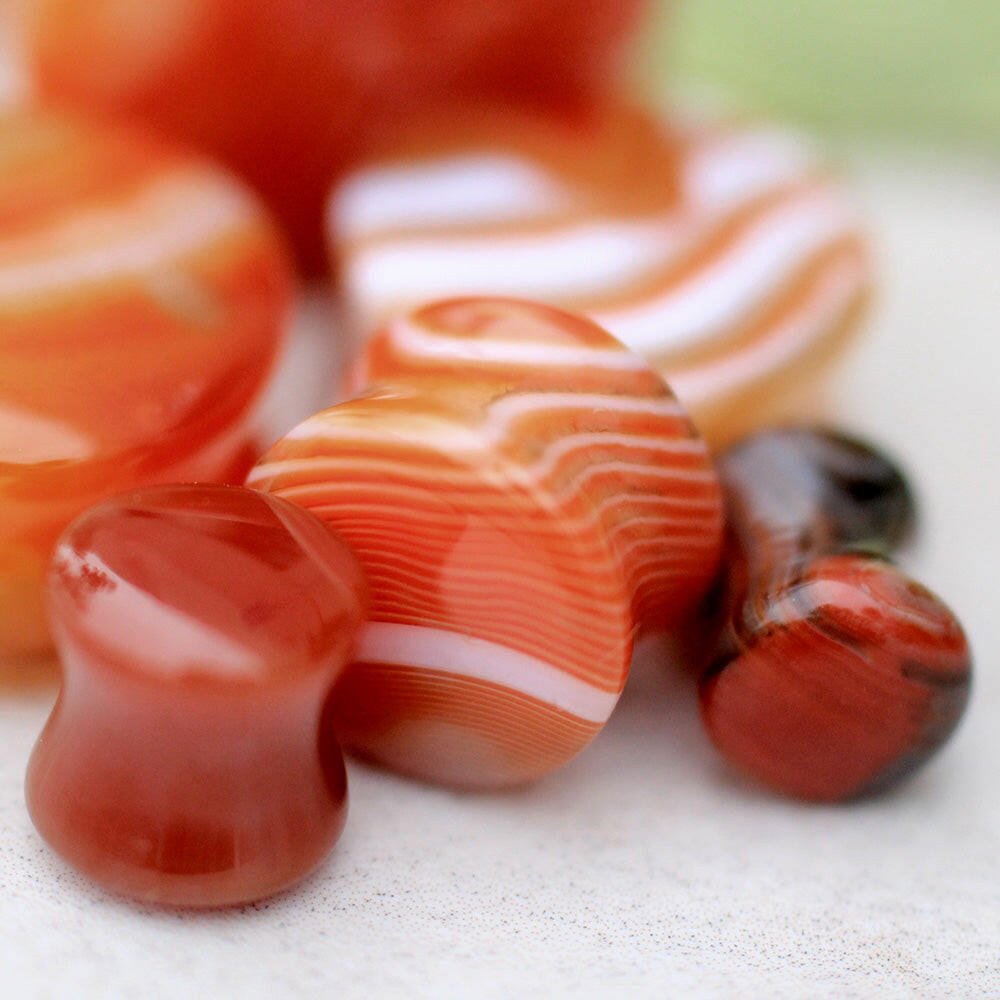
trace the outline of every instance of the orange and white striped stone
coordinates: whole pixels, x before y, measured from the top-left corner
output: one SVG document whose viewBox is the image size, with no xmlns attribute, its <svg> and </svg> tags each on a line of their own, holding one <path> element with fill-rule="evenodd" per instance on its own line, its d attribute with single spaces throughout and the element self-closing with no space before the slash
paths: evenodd
<svg viewBox="0 0 1000 1000">
<path fill-rule="evenodd" d="M 719 556 L 722 518 L 719 488 L 707 451 L 675 398 L 648 367 L 593 323 L 548 307 L 510 300 L 472 299 L 436 303 L 391 326 L 373 345 L 366 369 L 373 382 L 365 395 L 314 415 L 276 444 L 251 473 L 248 483 L 308 507 L 350 543 L 368 572 L 373 611 L 354 662 L 335 692 L 332 719 L 345 746 L 396 769 L 432 781 L 477 787 L 509 785 L 537 778 L 573 757 L 604 725 L 625 682 L 637 627 L 677 622 L 707 587 Z"/>
<path fill-rule="evenodd" d="M 40 583 L 55 537 L 74 515 L 106 494 L 149 482 L 239 477 L 251 433 L 251 411 L 275 357 L 290 301 L 291 276 L 283 247 L 253 198 L 223 171 L 143 134 L 30 111 L 0 116 L 0 654 L 18 654 L 45 647 L 47 640 Z"/>
<path fill-rule="evenodd" d="M 847 197 L 805 145 L 789 135 L 766 128 L 696 124 L 675 118 L 638 127 L 636 112 L 612 108 L 605 117 L 632 123 L 627 128 L 605 121 L 573 130 L 523 118 L 490 118 L 441 134 L 431 131 L 419 141 L 401 140 L 399 149 L 352 176 L 332 193 L 327 221 L 353 326 L 364 334 L 427 297 L 492 294 L 530 297 L 589 315 L 662 372 L 705 434 L 716 441 L 748 428 L 781 410 L 781 400 L 797 395 L 855 327 L 870 293 L 871 267 L 857 218 Z"/>
</svg>

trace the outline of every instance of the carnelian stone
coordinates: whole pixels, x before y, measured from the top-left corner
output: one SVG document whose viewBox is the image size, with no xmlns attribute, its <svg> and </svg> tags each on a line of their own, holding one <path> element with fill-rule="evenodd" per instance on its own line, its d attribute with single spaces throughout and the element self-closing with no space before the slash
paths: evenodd
<svg viewBox="0 0 1000 1000">
<path fill-rule="evenodd" d="M 902 475 L 887 459 L 858 441 L 813 431 L 781 430 L 759 434 L 730 449 L 719 461 L 729 518 L 729 566 L 722 627 L 714 664 L 701 681 L 702 716 L 712 741 L 733 765 L 781 792 L 808 799 L 835 801 L 882 789 L 927 760 L 950 736 L 963 714 L 970 686 L 970 650 L 960 623 L 941 600 L 875 553 L 886 553 L 908 532 L 913 516 L 912 500 Z"/>
<path fill-rule="evenodd" d="M 63 688 L 29 763 L 26 788 L 29 811 L 39 832 L 62 857 L 105 888 L 145 901 L 190 906 L 217 906 L 247 902 L 278 891 L 313 870 L 337 840 L 346 815 L 346 779 L 340 748 L 319 726 L 325 697 L 345 662 L 366 609 L 361 571 L 349 550 L 317 520 L 297 506 L 238 487 L 196 485 L 147 488 L 106 501 L 82 515 L 61 538 L 50 571 L 52 617 L 64 671 Z"/>
<path fill-rule="evenodd" d="M 297 238 L 303 257 L 314 266 L 322 260 L 320 225 L 322 199 L 332 177 L 357 156 L 374 136 L 427 105 L 473 97 L 557 107 L 577 104 L 609 85 L 646 3 L 642 0 L 334 0 L 285 0 L 261 4 L 237 0 L 161 0 L 149 5 L 132 0 L 26 0 L 26 51 L 35 89 L 46 101 L 147 122 L 209 151 L 235 166 L 265 194 Z"/>
<path fill-rule="evenodd" d="M 49 647 L 41 584 L 58 534 L 79 512 L 108 495 L 148 483 L 238 478 L 252 436 L 254 405 L 266 382 L 284 331 L 294 281 L 285 249 L 255 198 L 240 183 L 218 167 L 145 133 L 43 113 L 23 112 L 0 118 L 0 659 L 31 653 Z"/>
</svg>

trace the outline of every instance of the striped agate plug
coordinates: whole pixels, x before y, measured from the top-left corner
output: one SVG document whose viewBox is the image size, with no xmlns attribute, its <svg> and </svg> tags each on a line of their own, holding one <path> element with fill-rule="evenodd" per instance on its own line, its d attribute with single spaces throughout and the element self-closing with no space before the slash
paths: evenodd
<svg viewBox="0 0 1000 1000">
<path fill-rule="evenodd" d="M 347 787 L 342 753 L 320 722 L 327 693 L 345 663 L 366 611 L 361 569 L 347 548 L 313 517 L 295 505 L 235 486 L 194 485 L 145 488 L 101 503 L 69 526 L 57 548 L 50 574 L 51 610 L 65 675 L 59 699 L 31 757 L 25 784 L 29 809 L 38 831 L 61 856 L 104 888 L 147 902 L 200 907 L 239 904 L 267 896 L 298 880 L 320 863 L 339 836 L 346 815 Z"/>
<path fill-rule="evenodd" d="M 259 205 L 235 179 L 207 162 L 143 133 L 34 111 L 0 115 L 0 407 L 0 657 L 20 656 L 49 647 L 42 588 L 48 561 L 59 534 L 76 515 L 105 496 L 151 482 L 242 480 L 250 461 L 253 408 L 279 346 L 290 303 L 293 280 L 282 244 Z"/>
<path fill-rule="evenodd" d="M 364 336 L 388 318 L 431 297 L 470 294 L 523 295 L 588 315 L 662 372 L 703 433 L 716 443 L 816 403 L 816 377 L 858 324 L 871 286 L 871 264 L 851 202 L 810 150 L 796 138 L 769 128 L 654 118 L 628 107 L 608 105 L 585 121 L 564 125 L 513 113 L 482 112 L 473 119 L 425 125 L 333 190 L 328 209 L 328 225 L 349 312 Z"/>
<path fill-rule="evenodd" d="M 345 747 L 410 775 L 463 787 L 499 787 L 535 780 L 571 758 L 603 727 L 624 685 L 637 626 L 675 622 L 691 609 L 712 578 L 721 545 L 721 495 L 707 450 L 671 393 L 648 367 L 592 322 L 545 306 L 498 298 L 438 302 L 396 322 L 374 343 L 365 369 L 377 379 L 364 396 L 314 415 L 276 444 L 251 473 L 248 483 L 309 508 L 351 543 L 369 576 L 373 608 L 355 659 L 333 697 L 333 721 Z"/>
<path fill-rule="evenodd" d="M 700 684 L 702 719 L 714 744 L 733 765 L 780 792 L 808 799 L 834 801 L 880 790 L 918 767 L 948 739 L 963 714 L 970 686 L 970 652 L 961 625 L 942 601 L 882 558 L 911 530 L 914 507 L 903 476 L 889 461 L 860 441 L 814 430 L 784 429 L 760 433 L 726 451 L 719 460 L 730 526 L 729 564 L 724 619 L 715 660 Z"/>
</svg>

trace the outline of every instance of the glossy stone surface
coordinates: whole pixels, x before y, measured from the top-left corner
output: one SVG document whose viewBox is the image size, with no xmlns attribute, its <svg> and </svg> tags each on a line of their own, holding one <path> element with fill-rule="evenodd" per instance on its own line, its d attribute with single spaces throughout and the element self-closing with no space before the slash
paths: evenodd
<svg viewBox="0 0 1000 1000">
<path fill-rule="evenodd" d="M 436 303 L 393 325 L 374 343 L 365 374 L 373 384 L 364 396 L 316 414 L 275 445 L 251 474 L 249 484 L 306 506 L 350 542 L 372 581 L 372 613 L 355 660 L 334 693 L 333 722 L 346 747 L 410 775 L 458 786 L 496 787 L 538 778 L 575 755 L 604 725 L 624 684 L 636 629 L 678 621 L 712 579 L 721 543 L 721 497 L 707 450 L 669 390 L 646 365 L 593 323 L 548 307 L 509 300 L 470 299 Z"/>
<path fill-rule="evenodd" d="M 144 134 L 38 113 L 0 116 L 0 623 L 0 658 L 36 651 L 49 645 L 42 603 L 42 579 L 56 536 L 76 514 L 104 496 L 142 483 L 240 478 L 246 469 L 252 406 L 265 383 L 282 335 L 293 281 L 284 250 L 253 197 L 221 170 Z"/>
<path fill-rule="evenodd" d="M 781 430 L 762 433 L 728 450 L 719 461 L 730 525 L 729 567 L 716 660 L 701 682 L 702 715 L 710 737 L 726 758 L 738 768 L 779 791 L 808 799 L 835 801 L 881 789 L 919 766 L 947 740 L 962 716 L 970 688 L 971 654 L 960 623 L 942 601 L 875 553 L 887 553 L 911 529 L 914 505 L 902 475 L 887 459 L 858 441 L 817 431 Z"/>
<path fill-rule="evenodd" d="M 608 86 L 623 56 L 623 43 L 638 23 L 645 0 L 505 0 L 283 0 L 264 4 L 235 0 L 162 0 L 138 6 L 131 0 L 25 0 L 26 51 L 36 90 L 47 100 L 87 111 L 130 116 L 211 152 L 237 168 L 261 190 L 295 236 L 304 259 L 317 266 L 322 258 L 320 206 L 331 179 L 378 135 L 427 105 L 478 98 L 563 109 L 578 104 Z"/>
<path fill-rule="evenodd" d="M 757 433 L 729 449 L 720 458 L 733 525 L 760 524 L 765 539 L 770 539 L 769 553 L 788 575 L 812 559 L 816 552 L 852 547 L 888 555 L 914 532 L 917 509 L 910 485 L 899 467 L 892 459 L 860 439 L 826 429 L 790 426 Z M 785 543 L 778 560 L 774 546 L 782 539 Z M 809 536 L 801 535 L 807 525 Z"/>
<path fill-rule="evenodd" d="M 346 780 L 341 752 L 320 721 L 326 694 L 345 664 L 364 614 L 365 590 L 357 560 L 322 524 L 295 505 L 242 488 L 208 485 L 151 487 L 114 498 L 92 508 L 71 525 L 58 544 L 50 574 L 52 617 L 65 675 L 59 699 L 31 757 L 26 784 L 29 811 L 39 832 L 62 857 L 105 888 L 148 902 L 193 906 L 221 906 L 263 898 L 304 876 L 322 860 L 338 838 L 346 814 Z"/>
<path fill-rule="evenodd" d="M 717 443 L 814 400 L 816 377 L 856 327 L 871 286 L 871 264 L 850 200 L 801 141 L 775 130 L 668 118 L 661 121 L 613 103 L 565 126 L 518 114 L 480 114 L 399 134 L 380 159 L 351 175 L 332 193 L 327 222 L 355 332 L 361 340 L 389 317 L 435 295 L 494 294 L 530 297 L 589 315 L 663 373 L 704 434 Z"/>
</svg>

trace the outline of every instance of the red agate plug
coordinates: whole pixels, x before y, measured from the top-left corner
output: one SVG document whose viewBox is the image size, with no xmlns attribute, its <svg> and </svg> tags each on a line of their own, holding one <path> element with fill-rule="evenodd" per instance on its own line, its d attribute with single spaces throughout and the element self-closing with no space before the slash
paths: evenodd
<svg viewBox="0 0 1000 1000">
<path fill-rule="evenodd" d="M 907 484 L 891 463 L 862 443 L 815 430 L 780 430 L 757 434 L 723 454 L 719 464 L 728 506 L 730 543 L 725 619 L 714 664 L 701 681 L 702 717 L 712 741 L 732 764 L 780 792 L 813 800 L 840 800 L 883 788 L 920 765 L 946 741 L 962 716 L 970 687 L 970 652 L 961 625 L 941 600 L 878 555 L 891 549 L 909 529 L 913 511 Z"/>
<path fill-rule="evenodd" d="M 63 689 L 29 763 L 26 792 L 30 814 L 40 833 L 61 856 L 105 888 L 148 902 L 196 906 L 239 904 L 272 894 L 304 876 L 321 861 L 340 835 L 346 812 L 346 780 L 341 750 L 319 727 L 325 695 L 345 663 L 365 610 L 361 571 L 349 551 L 314 517 L 292 504 L 242 488 L 195 485 L 148 488 L 108 500 L 85 513 L 68 528 L 57 547 L 50 573 L 51 614 L 64 671 Z"/>
</svg>

